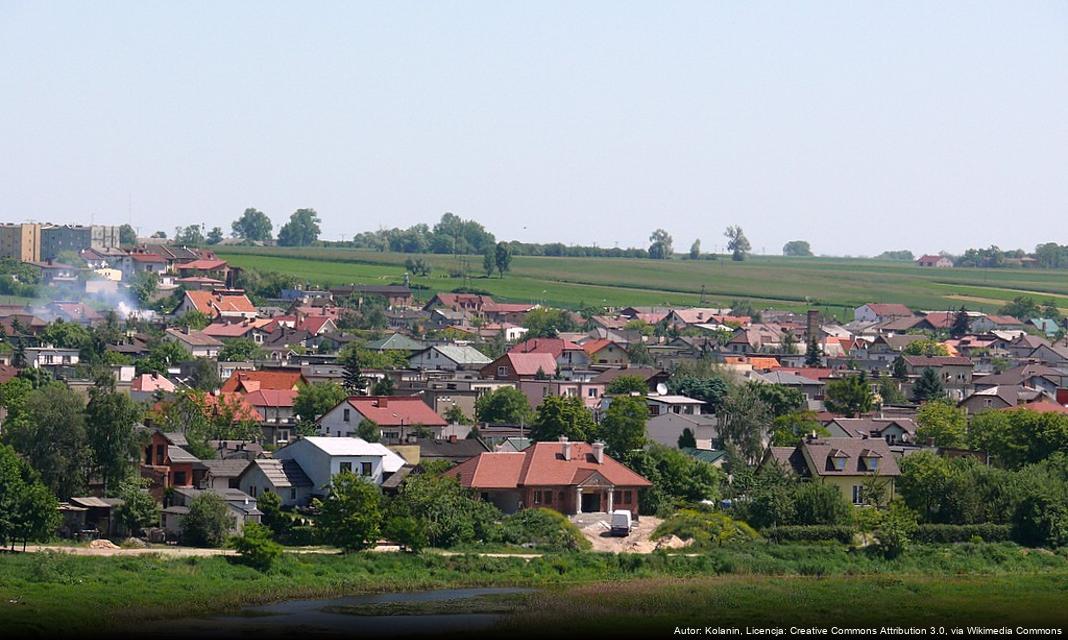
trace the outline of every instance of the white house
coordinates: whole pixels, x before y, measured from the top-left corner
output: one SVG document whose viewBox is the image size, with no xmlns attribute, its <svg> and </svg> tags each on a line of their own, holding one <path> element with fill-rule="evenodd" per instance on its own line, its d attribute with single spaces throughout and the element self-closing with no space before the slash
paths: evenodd
<svg viewBox="0 0 1068 640">
<path fill-rule="evenodd" d="M 895 318 L 907 318 L 915 315 L 909 308 L 902 304 L 890 303 L 869 303 L 856 308 L 854 311 L 854 322 L 880 322 Z"/>
<path fill-rule="evenodd" d="M 291 460 L 297 464 L 311 482 L 310 494 L 325 495 L 334 476 L 344 470 L 369 479 L 380 486 L 384 479 L 401 468 L 406 463 L 400 456 L 379 443 L 370 443 L 362 439 L 353 437 L 303 437 L 275 451 L 274 458 L 282 461 Z"/>
<path fill-rule="evenodd" d="M 79 349 L 58 348 L 51 346 L 42 346 L 40 347 L 28 347 L 24 349 L 27 366 L 33 368 L 68 366 L 76 366 L 79 362 Z"/>
<path fill-rule="evenodd" d="M 200 358 L 217 358 L 224 345 L 221 341 L 200 331 L 169 328 L 166 332 L 164 339 L 172 342 L 176 342 L 195 357 Z"/>
<path fill-rule="evenodd" d="M 282 506 L 305 506 L 310 502 L 312 491 L 312 481 L 294 459 L 257 459 L 250 462 L 237 478 L 238 488 L 251 496 L 258 497 L 267 492 L 274 493 L 279 496 Z"/>
<path fill-rule="evenodd" d="M 650 418 L 646 424 L 648 437 L 651 441 L 659 443 L 672 448 L 677 448 L 679 439 L 685 430 L 689 429 L 694 436 L 697 449 L 712 449 L 717 436 L 718 421 L 715 415 L 698 415 L 681 413 L 667 412 Z"/>
</svg>

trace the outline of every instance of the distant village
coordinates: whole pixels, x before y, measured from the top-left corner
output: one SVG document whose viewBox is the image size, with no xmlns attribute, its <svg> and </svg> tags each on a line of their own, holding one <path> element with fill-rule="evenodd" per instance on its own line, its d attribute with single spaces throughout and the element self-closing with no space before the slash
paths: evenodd
<svg viewBox="0 0 1068 640">
<path fill-rule="evenodd" d="M 901 494 L 896 485 L 912 455 L 1006 467 L 1042 462 L 1046 453 L 1008 459 L 1009 440 L 984 439 L 972 425 L 985 414 L 1025 411 L 1037 416 L 1068 414 L 1068 342 L 1057 310 L 1018 300 L 1026 315 L 915 309 L 883 300 L 863 304 L 845 324 L 814 311 L 734 308 L 633 307 L 568 310 L 494 299 L 482 293 L 414 290 L 405 282 L 280 288 L 272 298 L 243 288 L 252 278 L 205 248 L 189 248 L 153 238 L 121 243 L 118 226 L 0 225 L 0 251 L 11 282 L 37 285 L 37 303 L 0 305 L 0 440 L 33 467 L 58 501 L 55 534 L 78 539 L 137 537 L 158 545 L 185 540 L 185 521 L 198 497 L 210 493 L 226 504 L 231 533 L 265 517 L 260 502 L 270 493 L 274 508 L 311 522 L 340 474 L 353 474 L 393 496 L 431 467 L 504 515 L 542 507 L 582 520 L 588 514 L 666 517 L 684 503 L 733 510 L 752 496 L 736 480 L 773 466 L 796 481 L 827 486 L 846 505 L 884 507 Z M 137 409 L 121 461 L 89 435 L 82 442 L 55 436 L 67 430 L 25 398 L 59 383 L 82 401 L 90 433 L 95 403 L 112 394 L 126 396 Z M 635 461 L 647 452 L 711 469 L 718 486 L 684 495 Z M 121 517 L 133 477 L 137 493 L 156 504 L 148 522 Z M 924 256 L 921 266 L 952 267 L 944 257 Z M 52 459 L 71 466 L 71 474 L 46 467 Z M 832 524 L 781 519 L 770 524 Z M 872 496 L 873 477 L 882 483 L 879 497 Z M 656 488 L 660 503 L 645 499 Z"/>
</svg>

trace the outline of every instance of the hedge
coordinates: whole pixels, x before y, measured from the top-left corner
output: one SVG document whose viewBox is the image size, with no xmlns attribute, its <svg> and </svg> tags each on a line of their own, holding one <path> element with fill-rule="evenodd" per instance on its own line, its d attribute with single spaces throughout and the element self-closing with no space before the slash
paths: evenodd
<svg viewBox="0 0 1068 640">
<path fill-rule="evenodd" d="M 947 543 L 970 542 L 977 538 L 985 542 L 1002 542 L 1009 541 L 1012 536 L 1012 525 L 987 523 L 987 524 L 966 525 L 946 524 L 920 524 L 913 536 L 913 540 L 922 543 Z"/>
<path fill-rule="evenodd" d="M 768 540 L 775 543 L 796 542 L 839 542 L 847 545 L 852 542 L 855 531 L 854 527 L 842 525 L 794 525 L 790 526 L 778 526 L 766 528 L 760 532 Z"/>
</svg>

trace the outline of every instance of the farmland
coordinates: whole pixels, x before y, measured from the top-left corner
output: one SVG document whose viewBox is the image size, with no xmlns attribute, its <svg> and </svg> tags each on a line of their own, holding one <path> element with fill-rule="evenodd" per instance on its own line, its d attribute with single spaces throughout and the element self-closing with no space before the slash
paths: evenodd
<svg viewBox="0 0 1068 640">
<path fill-rule="evenodd" d="M 748 299 L 758 306 L 794 309 L 815 306 L 840 315 L 865 302 L 900 302 L 916 309 L 945 310 L 961 307 L 991 312 L 1015 296 L 1028 295 L 1040 301 L 1053 298 L 1061 308 L 1068 308 L 1068 271 L 1028 269 L 924 269 L 908 263 L 867 259 L 754 257 L 742 262 L 713 260 L 538 257 L 516 256 L 505 278 L 487 277 L 481 272 L 481 256 L 419 255 L 434 268 L 428 277 L 414 277 L 411 282 L 433 291 L 446 291 L 466 285 L 460 274 L 466 262 L 467 286 L 486 291 L 503 300 L 541 303 L 564 307 L 646 305 L 729 305 L 733 300 Z M 290 274 L 314 285 L 381 284 L 402 281 L 406 254 L 324 247 L 304 248 L 224 247 L 216 252 L 236 266 Z"/>
</svg>

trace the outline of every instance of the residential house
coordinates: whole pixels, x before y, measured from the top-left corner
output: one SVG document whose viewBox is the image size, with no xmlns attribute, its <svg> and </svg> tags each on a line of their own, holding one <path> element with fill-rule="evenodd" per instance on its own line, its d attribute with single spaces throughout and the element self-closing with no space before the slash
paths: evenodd
<svg viewBox="0 0 1068 640">
<path fill-rule="evenodd" d="M 692 434 L 696 442 L 696 448 L 702 450 L 711 450 L 718 437 L 718 418 L 713 415 L 691 414 L 668 411 L 649 418 L 646 424 L 647 437 L 650 441 L 674 448 L 678 448 L 679 439 L 687 429 Z"/>
<path fill-rule="evenodd" d="M 351 396 L 328 411 L 317 421 L 319 433 L 325 436 L 349 437 L 357 434 L 359 426 L 363 420 L 369 420 L 377 425 L 382 441 L 388 444 L 405 442 L 422 428 L 438 435 L 448 424 L 446 420 L 436 413 L 420 398 L 413 396 Z"/>
<path fill-rule="evenodd" d="M 140 470 L 141 476 L 149 481 L 149 491 L 157 500 L 161 500 L 167 489 L 178 487 L 194 487 L 200 484 L 204 468 L 199 459 L 184 449 L 188 444 L 184 434 L 163 432 L 157 429 L 152 431 L 148 442 L 142 452 Z"/>
<path fill-rule="evenodd" d="M 1037 363 L 1032 363 L 1007 370 L 1001 373 L 975 378 L 975 389 L 980 390 L 1006 385 L 1013 386 L 1023 386 L 1040 390 L 1052 397 L 1056 397 L 1057 389 L 1065 386 L 1065 378 L 1066 374 L 1064 370 Z"/>
<path fill-rule="evenodd" d="M 954 266 L 952 260 L 946 256 L 936 255 L 924 255 L 915 261 L 916 265 L 921 267 L 936 268 L 950 268 Z"/>
<path fill-rule="evenodd" d="M 404 465 L 404 459 L 379 443 L 370 443 L 362 439 L 353 437 L 301 437 L 274 452 L 274 458 L 281 461 L 290 460 L 295 461 L 311 482 L 310 495 L 325 495 L 335 475 L 342 472 L 349 472 L 369 480 L 378 485 Z M 246 478 L 242 478 L 240 482 L 245 483 Z"/>
<path fill-rule="evenodd" d="M 571 341 L 558 338 L 533 338 L 517 344 L 509 349 L 509 353 L 544 353 L 551 354 L 555 360 L 559 369 L 565 369 L 584 368 L 590 364 L 590 359 L 584 346 Z"/>
<path fill-rule="evenodd" d="M 594 367 L 624 367 L 629 365 L 630 358 L 626 349 L 610 340 L 604 339 L 586 341 L 582 346 L 589 358 L 590 365 Z"/>
<path fill-rule="evenodd" d="M 191 291 L 187 290 L 181 303 L 174 313 L 179 316 L 190 311 L 197 311 L 213 319 L 220 318 L 251 319 L 257 317 L 257 310 L 242 290 Z"/>
<path fill-rule="evenodd" d="M 959 402 L 958 406 L 964 408 L 971 416 L 991 410 L 1004 409 L 1027 405 L 1048 400 L 1052 397 L 1047 391 L 1021 385 L 1006 384 L 981 388 Z"/>
<path fill-rule="evenodd" d="M 219 490 L 240 488 L 238 479 L 250 463 L 250 459 L 242 458 L 231 458 L 227 459 L 213 459 L 200 461 L 205 470 L 199 489 L 210 489 Z"/>
<path fill-rule="evenodd" d="M 189 507 L 196 498 L 205 493 L 211 493 L 219 496 L 227 504 L 227 514 L 230 519 L 230 532 L 238 536 L 248 522 L 260 524 L 263 513 L 258 509 L 255 497 L 236 489 L 231 488 L 221 489 L 201 489 L 190 487 L 177 487 L 168 495 L 167 504 L 161 512 L 161 521 L 169 539 L 180 539 L 183 531 L 184 519 L 189 512 Z"/>
<path fill-rule="evenodd" d="M 201 331 L 188 329 L 168 328 L 164 336 L 165 340 L 179 344 L 195 358 L 217 358 L 224 345 L 221 341 Z"/>
<path fill-rule="evenodd" d="M 972 389 L 972 376 L 974 365 L 971 359 L 963 356 L 902 356 L 909 377 L 919 377 L 927 369 L 934 369 L 950 398 L 956 401 L 962 400 Z"/>
<path fill-rule="evenodd" d="M 307 506 L 310 502 L 313 491 L 313 483 L 295 459 L 283 459 L 264 458 L 248 461 L 236 480 L 239 489 L 253 497 L 257 497 L 269 492 L 278 495 L 282 507 Z"/>
<path fill-rule="evenodd" d="M 700 415 L 705 402 L 696 399 L 681 395 L 651 393 L 646 396 L 649 409 L 650 416 L 655 417 L 667 413 L 671 413 L 691 415 Z"/>
<path fill-rule="evenodd" d="M 255 409 L 263 418 L 260 424 L 266 442 L 276 444 L 288 442 L 295 433 L 297 422 L 294 407 L 299 391 L 288 389 L 261 389 L 247 393 L 244 397 L 245 401 Z"/>
<path fill-rule="evenodd" d="M 461 485 L 478 493 L 482 499 L 491 502 L 507 514 L 528 507 L 550 508 L 566 514 L 610 512 L 623 509 L 638 515 L 638 491 L 652 485 L 649 481 L 604 453 L 604 443 L 571 442 L 563 438 L 558 442 L 537 442 L 520 452 L 485 452 L 448 470 L 445 475 L 457 478 Z"/>
<path fill-rule="evenodd" d="M 645 382 L 649 392 L 656 392 L 660 384 L 666 384 L 670 377 L 670 373 L 654 367 L 642 367 L 630 366 L 618 368 L 608 368 L 598 373 L 590 382 L 603 385 L 607 389 L 616 378 L 623 376 L 632 376 L 640 378 Z"/>
<path fill-rule="evenodd" d="M 892 445 L 903 444 L 915 444 L 917 426 L 913 419 L 901 417 L 869 417 L 853 418 L 835 417 L 823 425 L 829 432 L 831 437 L 870 438 L 879 438 Z"/>
<path fill-rule="evenodd" d="M 411 356 L 408 361 L 410 367 L 422 370 L 440 370 L 451 371 L 480 369 L 490 363 L 491 359 L 475 348 L 469 345 L 460 345 L 446 344 L 432 346 Z"/>
<path fill-rule="evenodd" d="M 73 367 L 80 362 L 80 349 L 54 347 L 49 345 L 34 347 L 24 347 L 26 366 L 33 369 L 44 368 Z"/>
<path fill-rule="evenodd" d="M 856 308 L 854 311 L 854 321 L 859 322 L 871 322 L 875 323 L 897 318 L 909 318 L 915 315 L 907 306 L 901 304 L 889 303 L 869 303 Z"/>
<path fill-rule="evenodd" d="M 565 397 L 577 397 L 582 399 L 587 408 L 592 410 L 597 408 L 605 391 L 604 384 L 571 380 L 550 380 L 524 379 L 516 382 L 516 387 L 526 395 L 531 407 L 538 407 L 546 397 L 554 396 Z"/>
<path fill-rule="evenodd" d="M 46 285 L 71 284 L 76 283 L 80 269 L 70 265 L 53 261 L 51 259 L 44 261 L 34 261 L 23 263 L 37 269 L 40 273 L 40 281 Z"/>
<path fill-rule="evenodd" d="M 244 370 L 235 371 L 221 386 L 220 391 L 226 393 L 235 392 L 245 394 L 261 390 L 286 390 L 297 391 L 301 385 L 308 383 L 300 369 L 263 369 L 254 371 Z"/>
<path fill-rule="evenodd" d="M 869 496 L 865 496 L 866 486 L 870 486 L 873 477 L 886 484 L 882 496 L 878 497 L 880 503 L 886 504 L 895 496 L 895 482 L 900 473 L 895 457 L 886 441 L 880 438 L 811 438 L 806 439 L 796 447 L 770 447 L 762 463 L 767 465 L 773 461 L 785 469 L 792 470 L 804 479 L 836 487 L 845 499 L 856 505 L 864 504 Z"/>
<path fill-rule="evenodd" d="M 336 298 L 356 298 L 360 300 L 371 298 L 381 299 L 389 309 L 393 309 L 412 306 L 415 302 L 411 289 L 405 285 L 369 285 L 357 284 L 353 285 L 332 287 L 328 290 Z"/>
<path fill-rule="evenodd" d="M 514 353 L 510 352 L 483 366 L 480 370 L 482 377 L 490 379 L 517 381 L 525 379 L 543 379 L 553 377 L 557 371 L 557 362 L 551 353 Z"/>
</svg>

